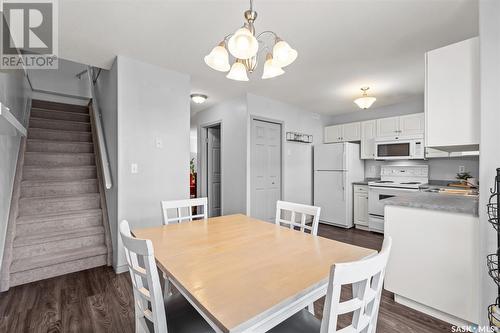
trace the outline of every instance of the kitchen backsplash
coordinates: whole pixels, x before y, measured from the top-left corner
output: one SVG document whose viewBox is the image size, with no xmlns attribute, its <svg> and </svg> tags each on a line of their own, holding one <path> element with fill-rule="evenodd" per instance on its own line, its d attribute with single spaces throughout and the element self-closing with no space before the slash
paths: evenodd
<svg viewBox="0 0 500 333">
<path fill-rule="evenodd" d="M 383 161 L 365 160 L 365 178 L 380 178 L 380 167 L 383 165 L 414 165 L 425 164 L 429 166 L 429 179 L 434 180 L 454 180 L 459 171 L 459 167 L 463 166 L 466 171 L 470 173 L 472 177 L 478 177 L 479 173 L 479 157 L 475 156 L 473 157 L 451 158 L 435 158 L 425 161 L 416 161 L 412 160 L 398 161 Z"/>
</svg>

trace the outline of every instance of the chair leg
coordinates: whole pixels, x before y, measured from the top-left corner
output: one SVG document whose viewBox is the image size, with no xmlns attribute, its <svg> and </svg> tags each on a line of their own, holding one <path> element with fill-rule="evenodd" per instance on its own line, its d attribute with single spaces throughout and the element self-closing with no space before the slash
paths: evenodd
<svg viewBox="0 0 500 333">
<path fill-rule="evenodd" d="M 307 308 L 309 312 L 313 315 L 315 315 L 314 308 L 314 303 L 310 303 L 312 304 L 309 304 Z"/>
<path fill-rule="evenodd" d="M 164 300 L 166 303 L 167 298 L 172 295 L 172 291 L 170 285 L 170 283 L 168 277 L 164 274 L 163 273 L 164 285 Z"/>
</svg>

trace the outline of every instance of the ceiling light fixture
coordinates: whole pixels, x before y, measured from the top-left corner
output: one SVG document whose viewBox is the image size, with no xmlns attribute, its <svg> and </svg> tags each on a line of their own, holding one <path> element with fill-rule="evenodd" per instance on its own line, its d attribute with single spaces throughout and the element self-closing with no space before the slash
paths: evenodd
<svg viewBox="0 0 500 333">
<path fill-rule="evenodd" d="M 371 88 L 367 87 L 362 87 L 361 89 L 363 93 L 361 97 L 354 100 L 354 103 L 358 105 L 359 108 L 363 109 L 367 109 L 371 107 L 372 105 L 376 100 L 376 98 L 367 95 L 367 91 Z"/>
<path fill-rule="evenodd" d="M 262 36 L 271 35 L 274 44 L 272 48 L 272 53 L 267 53 L 263 72 L 262 79 L 269 79 L 283 74 L 284 72 L 282 68 L 288 66 L 296 60 L 298 54 L 296 50 L 292 49 L 288 43 L 284 41 L 272 31 L 265 31 L 256 35 L 254 24 L 257 17 L 257 12 L 253 10 L 253 0 L 250 0 L 250 9 L 244 12 L 244 16 L 246 23 L 232 34 L 227 35 L 204 59 L 206 64 L 213 69 L 218 71 L 225 72 L 229 71 L 226 77 L 233 80 L 242 81 L 249 81 L 247 73 L 253 73 L 257 67 L 260 48 L 259 47 L 261 43 L 264 50 L 270 50 Z M 234 62 L 231 66 L 229 62 L 229 53 L 234 58 Z"/>
<path fill-rule="evenodd" d="M 195 93 L 197 94 L 191 94 L 190 96 L 192 101 L 197 104 L 201 104 L 205 102 L 208 97 L 206 96 L 208 95 L 201 94 Z"/>
</svg>

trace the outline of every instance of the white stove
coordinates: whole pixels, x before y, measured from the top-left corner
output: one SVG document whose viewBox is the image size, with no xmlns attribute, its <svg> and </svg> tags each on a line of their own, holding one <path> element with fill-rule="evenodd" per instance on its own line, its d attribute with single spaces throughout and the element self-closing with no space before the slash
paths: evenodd
<svg viewBox="0 0 500 333">
<path fill-rule="evenodd" d="M 384 210 L 385 204 L 383 200 L 395 196 L 410 192 L 419 191 L 420 186 L 428 183 L 428 165 L 416 165 L 414 166 L 382 166 L 381 171 L 381 181 L 368 182 L 369 188 L 369 228 L 371 231 L 383 233 L 384 229 Z"/>
</svg>

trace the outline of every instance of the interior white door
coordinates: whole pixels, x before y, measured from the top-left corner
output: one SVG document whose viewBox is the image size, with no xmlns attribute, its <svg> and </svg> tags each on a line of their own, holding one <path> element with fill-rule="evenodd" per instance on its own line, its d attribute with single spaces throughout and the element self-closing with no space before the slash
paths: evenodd
<svg viewBox="0 0 500 333">
<path fill-rule="evenodd" d="M 211 127 L 207 129 L 207 166 L 208 182 L 207 186 L 208 190 L 208 213 L 209 217 L 220 216 L 221 214 L 221 141 L 220 134 L 221 136 L 220 126 L 215 127 Z"/>
<path fill-rule="evenodd" d="M 276 209 L 276 202 L 281 199 L 281 143 L 282 137 L 280 124 L 253 119 L 251 133 L 251 216 L 260 219 L 272 222 L 274 221 Z"/>
<path fill-rule="evenodd" d="M 345 177 L 345 172 L 341 171 L 315 171 L 314 176 L 314 205 L 321 207 L 321 213 L 320 222 L 332 224 L 343 225 L 347 225 L 347 203 L 346 192 L 344 187 Z"/>
</svg>

